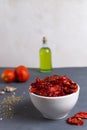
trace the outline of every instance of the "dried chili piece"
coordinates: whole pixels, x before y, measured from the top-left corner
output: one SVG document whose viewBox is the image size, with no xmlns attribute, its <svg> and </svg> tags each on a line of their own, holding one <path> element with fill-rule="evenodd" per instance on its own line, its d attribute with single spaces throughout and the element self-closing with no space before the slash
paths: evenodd
<svg viewBox="0 0 87 130">
<path fill-rule="evenodd" d="M 84 123 L 84 121 L 80 118 L 73 116 L 74 117 L 70 117 L 67 119 L 67 123 L 71 124 L 72 125 L 83 125 Z"/>
<path fill-rule="evenodd" d="M 87 112 L 79 112 L 75 114 L 75 117 L 82 118 L 83 119 L 87 119 Z"/>
</svg>

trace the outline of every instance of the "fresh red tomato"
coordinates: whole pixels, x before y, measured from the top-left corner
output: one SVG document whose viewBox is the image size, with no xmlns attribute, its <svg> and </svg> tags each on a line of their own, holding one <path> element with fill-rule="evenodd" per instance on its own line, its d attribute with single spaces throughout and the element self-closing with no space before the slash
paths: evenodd
<svg viewBox="0 0 87 130">
<path fill-rule="evenodd" d="M 2 72 L 1 77 L 1 78 L 4 82 L 8 82 L 9 83 L 14 81 L 15 79 L 15 71 L 11 69 L 6 69 Z"/>
<path fill-rule="evenodd" d="M 15 68 L 15 73 L 17 81 L 21 82 L 25 82 L 29 79 L 30 75 L 29 70 L 24 66 L 22 65 Z"/>
</svg>

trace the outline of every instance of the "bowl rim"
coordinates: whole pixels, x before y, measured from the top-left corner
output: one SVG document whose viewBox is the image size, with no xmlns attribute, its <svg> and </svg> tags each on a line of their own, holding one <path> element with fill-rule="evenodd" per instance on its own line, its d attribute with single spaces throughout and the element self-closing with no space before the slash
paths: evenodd
<svg viewBox="0 0 87 130">
<path fill-rule="evenodd" d="M 76 92 L 63 96 L 50 97 L 48 96 L 41 96 L 29 91 L 30 94 L 40 98 L 47 99 L 61 99 L 70 97 L 76 94 L 77 92 L 78 94 L 80 90 L 80 86 L 78 84 L 78 90 Z M 29 90 L 31 87 L 30 85 Z"/>
</svg>

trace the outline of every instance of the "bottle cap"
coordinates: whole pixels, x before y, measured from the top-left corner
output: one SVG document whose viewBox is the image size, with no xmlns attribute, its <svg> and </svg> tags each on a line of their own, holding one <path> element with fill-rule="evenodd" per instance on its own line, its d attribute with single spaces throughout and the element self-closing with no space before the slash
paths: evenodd
<svg viewBox="0 0 87 130">
<path fill-rule="evenodd" d="M 45 35 L 43 38 L 43 42 L 45 45 L 46 41 L 47 41 Z"/>
</svg>

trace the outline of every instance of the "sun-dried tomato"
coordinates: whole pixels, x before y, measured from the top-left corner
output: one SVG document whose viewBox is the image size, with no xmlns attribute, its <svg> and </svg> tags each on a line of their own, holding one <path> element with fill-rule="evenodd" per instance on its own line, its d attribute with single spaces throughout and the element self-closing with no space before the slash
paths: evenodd
<svg viewBox="0 0 87 130">
<path fill-rule="evenodd" d="M 83 125 L 84 123 L 84 121 L 80 118 L 73 116 L 74 117 L 70 117 L 67 119 L 67 123 L 71 124 L 72 125 Z"/>
<path fill-rule="evenodd" d="M 78 85 L 73 81 L 66 76 L 52 75 L 54 76 L 48 76 L 42 80 L 43 79 L 37 78 L 36 77 L 36 81 L 33 83 L 31 83 L 30 93 L 31 92 L 32 92 L 38 95 L 45 96 L 49 96 L 53 97 L 58 96 L 62 96 L 70 94 L 76 92 L 78 89 Z"/>
<path fill-rule="evenodd" d="M 83 111 L 79 112 L 77 112 L 74 116 L 70 117 L 67 119 L 67 123 L 75 125 L 83 125 L 84 123 L 82 119 L 87 119 L 87 112 Z"/>
<path fill-rule="evenodd" d="M 82 118 L 83 119 L 87 119 L 87 112 L 79 112 L 75 114 L 75 117 Z"/>
</svg>

